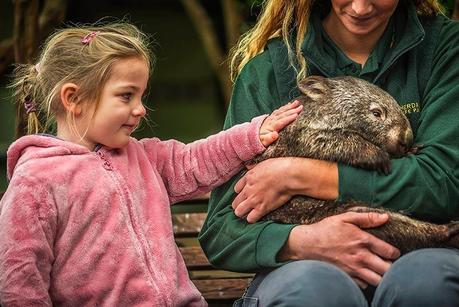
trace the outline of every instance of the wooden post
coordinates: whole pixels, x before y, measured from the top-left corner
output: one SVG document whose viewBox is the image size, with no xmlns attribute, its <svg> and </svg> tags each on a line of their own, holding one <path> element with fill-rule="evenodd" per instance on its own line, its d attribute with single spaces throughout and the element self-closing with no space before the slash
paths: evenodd
<svg viewBox="0 0 459 307">
<path fill-rule="evenodd" d="M 38 20 L 39 0 L 14 0 L 14 32 L 13 36 L 14 52 L 14 58 L 16 63 L 30 63 L 33 61 L 38 44 Z M 27 126 L 25 110 L 24 112 L 22 105 L 18 104 L 17 106 L 16 129 L 16 139 L 26 134 Z"/>
</svg>

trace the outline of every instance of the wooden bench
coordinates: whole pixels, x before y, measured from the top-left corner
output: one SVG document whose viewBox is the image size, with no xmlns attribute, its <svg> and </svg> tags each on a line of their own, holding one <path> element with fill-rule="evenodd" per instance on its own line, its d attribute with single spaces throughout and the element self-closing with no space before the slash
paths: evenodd
<svg viewBox="0 0 459 307">
<path fill-rule="evenodd" d="M 234 300 L 240 298 L 252 279 L 253 274 L 242 273 L 238 273 L 215 269 L 210 264 L 202 250 L 197 239 L 198 234 L 206 217 L 207 199 L 202 199 L 198 200 L 193 200 L 174 205 L 172 217 L 175 237 L 189 272 L 191 279 L 211 306 L 230 306 Z"/>
</svg>

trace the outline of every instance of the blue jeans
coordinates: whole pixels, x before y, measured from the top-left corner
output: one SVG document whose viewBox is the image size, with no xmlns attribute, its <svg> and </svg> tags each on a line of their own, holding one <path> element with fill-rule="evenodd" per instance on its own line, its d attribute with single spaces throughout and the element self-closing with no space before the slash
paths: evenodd
<svg viewBox="0 0 459 307">
<path fill-rule="evenodd" d="M 435 249 L 421 249 L 405 255 L 395 261 L 388 272 L 386 272 L 377 288 L 366 298 L 364 294 L 352 279 L 345 273 L 333 265 L 319 261 L 307 260 L 291 262 L 273 270 L 257 274 L 243 298 L 236 301 L 233 306 L 237 307 L 304 306 L 330 307 L 335 306 L 344 307 L 348 306 L 357 307 L 366 307 L 370 305 L 374 307 L 403 306 L 409 307 L 416 306 L 455 307 L 459 306 L 459 250 L 437 248 Z"/>
</svg>

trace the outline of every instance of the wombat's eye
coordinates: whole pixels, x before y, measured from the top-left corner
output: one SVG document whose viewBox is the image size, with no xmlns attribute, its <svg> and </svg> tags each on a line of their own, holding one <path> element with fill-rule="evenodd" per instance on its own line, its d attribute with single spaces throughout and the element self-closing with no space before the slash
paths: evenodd
<svg viewBox="0 0 459 307">
<path fill-rule="evenodd" d="M 374 116 L 378 118 L 381 118 L 382 116 L 382 112 L 379 110 L 372 110 L 373 117 Z"/>
</svg>

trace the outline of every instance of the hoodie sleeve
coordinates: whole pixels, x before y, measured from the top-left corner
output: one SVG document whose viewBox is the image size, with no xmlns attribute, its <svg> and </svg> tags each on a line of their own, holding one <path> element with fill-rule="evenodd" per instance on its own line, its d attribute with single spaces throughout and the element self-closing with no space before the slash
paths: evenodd
<svg viewBox="0 0 459 307">
<path fill-rule="evenodd" d="M 53 252 L 53 246 L 56 223 L 55 207 L 48 201 L 52 199 L 45 190 L 43 183 L 39 184 L 27 179 L 16 176 L 12 180 L 0 203 L 0 306 L 53 306 L 49 295 L 50 273 L 54 259 Z"/>
<path fill-rule="evenodd" d="M 201 194 L 208 192 L 229 179 L 243 167 L 243 162 L 250 160 L 265 149 L 259 138 L 260 127 L 267 115 L 263 115 L 253 119 L 250 123 L 244 123 L 198 141 L 188 144 L 184 144 L 175 140 L 156 142 L 148 140 L 141 140 L 148 156 L 152 157 L 167 189 L 171 204 Z"/>
</svg>

